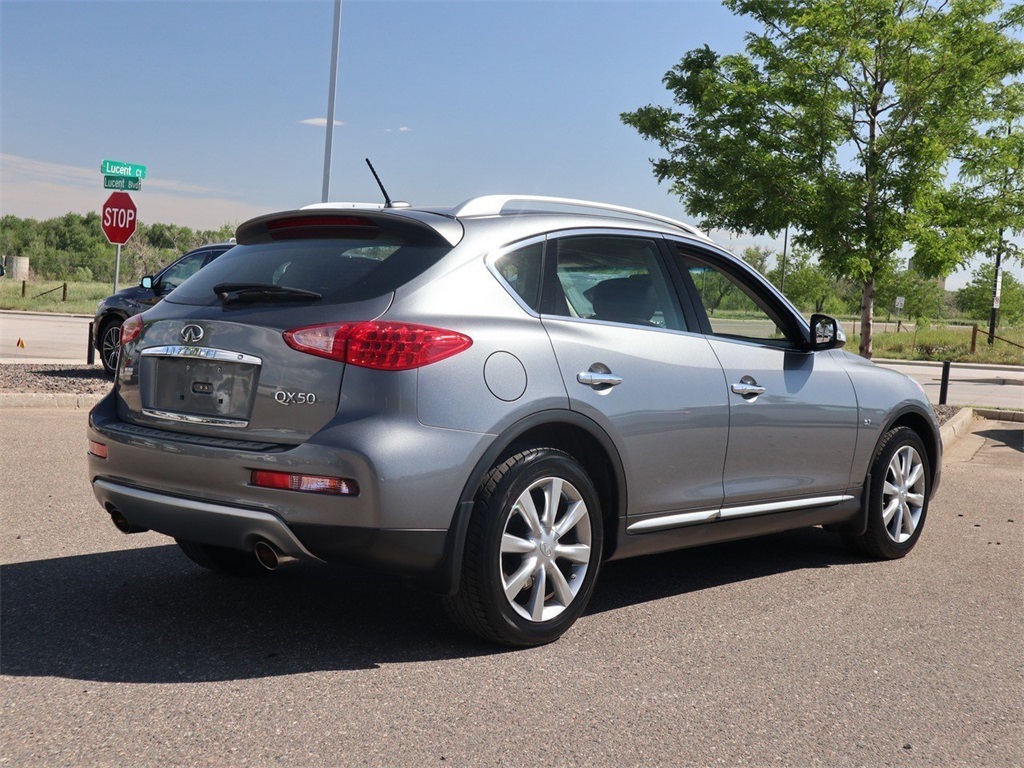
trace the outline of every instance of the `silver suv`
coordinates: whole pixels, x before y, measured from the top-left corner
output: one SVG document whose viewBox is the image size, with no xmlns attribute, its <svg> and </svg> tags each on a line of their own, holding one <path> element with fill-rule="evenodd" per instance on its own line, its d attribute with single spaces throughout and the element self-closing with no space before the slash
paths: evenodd
<svg viewBox="0 0 1024 768">
<path fill-rule="evenodd" d="M 124 322 L 115 388 L 89 415 L 89 472 L 95 496 L 122 532 L 152 530 L 174 537 L 185 554 L 201 566 L 235 575 L 267 572 L 292 559 L 353 563 L 407 576 L 437 593 L 456 622 L 489 640 L 523 647 L 557 640 L 585 610 L 603 561 L 823 524 L 868 556 L 898 559 L 914 548 L 939 479 L 941 444 L 932 409 L 914 381 L 840 350 L 845 339 L 835 319 L 815 314 L 808 322 L 761 276 L 688 225 L 634 209 L 556 198 L 486 196 L 444 210 L 393 206 L 321 206 L 258 217 L 239 226 L 236 246 L 181 285 L 153 308 Z"/>
</svg>

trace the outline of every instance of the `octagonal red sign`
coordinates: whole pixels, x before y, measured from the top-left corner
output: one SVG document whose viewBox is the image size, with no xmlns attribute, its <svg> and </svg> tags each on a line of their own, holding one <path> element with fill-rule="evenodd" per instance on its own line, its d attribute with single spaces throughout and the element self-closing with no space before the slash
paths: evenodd
<svg viewBox="0 0 1024 768">
<path fill-rule="evenodd" d="M 135 232 L 137 221 L 137 208 L 130 195 L 125 192 L 113 192 L 104 204 L 101 213 L 101 229 L 111 244 L 125 244 Z"/>
</svg>

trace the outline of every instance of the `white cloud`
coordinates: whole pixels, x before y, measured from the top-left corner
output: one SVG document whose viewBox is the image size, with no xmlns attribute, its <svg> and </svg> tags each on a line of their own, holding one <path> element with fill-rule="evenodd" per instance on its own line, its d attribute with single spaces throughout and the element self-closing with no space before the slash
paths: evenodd
<svg viewBox="0 0 1024 768">
<path fill-rule="evenodd" d="M 299 121 L 299 124 L 308 125 L 319 127 L 326 127 L 327 123 L 326 117 L 318 117 L 316 118 L 310 118 Z M 335 120 L 333 124 L 337 127 L 346 125 L 343 121 Z"/>
<path fill-rule="evenodd" d="M 409 127 L 405 126 L 402 126 L 397 129 L 387 128 L 384 129 L 384 132 L 395 132 L 396 129 L 399 132 L 410 132 L 413 130 Z"/>
</svg>

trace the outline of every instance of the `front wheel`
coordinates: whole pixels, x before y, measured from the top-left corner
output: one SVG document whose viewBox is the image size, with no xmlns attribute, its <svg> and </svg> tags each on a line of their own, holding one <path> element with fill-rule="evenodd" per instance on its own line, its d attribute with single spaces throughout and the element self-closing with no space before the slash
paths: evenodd
<svg viewBox="0 0 1024 768">
<path fill-rule="evenodd" d="M 872 465 L 870 486 L 868 490 L 868 517 L 866 531 L 861 535 L 847 537 L 847 542 L 860 553 L 882 559 L 896 559 L 904 556 L 917 544 L 927 516 L 930 477 L 927 454 L 919 435 L 908 427 L 900 427 L 887 432 L 880 442 Z"/>
<path fill-rule="evenodd" d="M 558 639 L 582 614 L 593 591 L 600 564 L 603 540 L 602 519 L 597 492 L 582 466 L 575 459 L 560 451 L 544 448 L 519 453 L 492 469 L 479 491 L 467 534 L 460 592 L 445 601 L 448 612 L 460 626 L 486 639 L 511 646 L 537 646 Z"/>
<path fill-rule="evenodd" d="M 113 319 L 104 324 L 101 331 L 99 349 L 101 361 L 104 369 L 107 374 L 113 375 L 116 370 L 120 348 L 120 340 L 122 321 L 118 319 Z"/>
</svg>

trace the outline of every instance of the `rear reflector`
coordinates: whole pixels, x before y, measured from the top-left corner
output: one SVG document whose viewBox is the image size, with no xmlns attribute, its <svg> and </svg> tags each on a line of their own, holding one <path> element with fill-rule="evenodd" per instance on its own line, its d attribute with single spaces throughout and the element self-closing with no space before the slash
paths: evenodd
<svg viewBox="0 0 1024 768">
<path fill-rule="evenodd" d="M 261 470 L 254 470 L 251 474 L 251 484 L 260 487 L 332 495 L 355 496 L 359 494 L 358 484 L 352 479 Z"/>
<path fill-rule="evenodd" d="M 454 331 L 433 327 L 413 324 L 372 321 L 373 322 L 325 324 L 298 328 L 283 333 L 287 344 L 298 351 L 372 369 L 397 371 L 414 369 L 445 359 L 469 348 L 473 343 L 470 337 Z"/>
<path fill-rule="evenodd" d="M 88 453 L 99 458 L 104 459 L 108 459 L 108 449 L 106 445 L 95 441 L 90 440 L 88 443 Z"/>
</svg>

